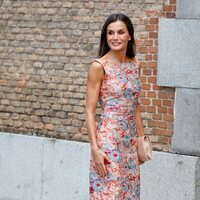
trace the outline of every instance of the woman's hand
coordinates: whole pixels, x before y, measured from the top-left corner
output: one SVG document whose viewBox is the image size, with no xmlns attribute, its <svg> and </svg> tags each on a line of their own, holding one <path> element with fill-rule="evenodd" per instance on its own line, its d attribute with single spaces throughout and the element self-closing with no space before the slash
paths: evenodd
<svg viewBox="0 0 200 200">
<path fill-rule="evenodd" d="M 141 165 L 145 163 L 145 162 L 139 160 L 139 165 Z"/>
<path fill-rule="evenodd" d="M 102 150 L 98 149 L 97 150 L 93 150 L 92 153 L 94 157 L 94 161 L 98 172 L 101 177 L 104 177 L 107 173 L 106 166 L 105 168 L 105 163 L 109 164 L 110 162 L 109 158 L 108 157 Z"/>
</svg>

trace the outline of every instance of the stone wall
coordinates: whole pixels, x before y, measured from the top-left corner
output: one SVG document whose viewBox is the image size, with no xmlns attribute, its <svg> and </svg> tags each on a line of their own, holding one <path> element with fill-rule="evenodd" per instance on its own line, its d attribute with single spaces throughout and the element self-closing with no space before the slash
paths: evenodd
<svg viewBox="0 0 200 200">
<path fill-rule="evenodd" d="M 138 57 L 142 65 L 141 73 L 142 91 L 140 100 L 142 115 L 144 121 L 145 133 L 150 135 L 155 150 L 170 151 L 171 137 L 173 133 L 173 117 L 174 89 L 167 87 L 160 87 L 156 85 L 158 42 L 158 22 L 160 18 L 175 18 L 176 0 L 114 0 L 90 1 L 86 0 L 73 1 L 63 1 L 53 0 L 45 1 L 5 0 L 0 2 L 0 130 L 6 132 L 10 132 L 81 141 L 88 141 L 85 119 L 85 97 L 87 72 L 90 61 L 97 57 L 98 47 L 101 27 L 104 21 L 109 14 L 119 12 L 124 13 L 130 17 L 135 27 Z M 99 108 L 96 113 L 100 113 Z"/>
</svg>

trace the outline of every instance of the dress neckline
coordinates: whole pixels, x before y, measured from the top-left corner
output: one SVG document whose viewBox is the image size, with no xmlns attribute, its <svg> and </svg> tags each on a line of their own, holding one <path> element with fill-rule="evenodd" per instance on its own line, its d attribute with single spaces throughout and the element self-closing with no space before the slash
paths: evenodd
<svg viewBox="0 0 200 200">
<path fill-rule="evenodd" d="M 130 64 L 132 65 L 132 64 L 136 65 L 137 63 L 137 61 L 133 61 L 132 59 L 132 61 L 128 61 L 115 63 L 110 62 L 106 60 L 104 61 L 99 58 L 100 59 L 98 59 L 101 63 L 106 64 L 110 66 L 118 66 Z"/>
<path fill-rule="evenodd" d="M 122 69 L 127 66 L 132 67 L 132 66 L 136 66 L 138 64 L 136 63 L 138 62 L 134 61 L 129 62 L 131 61 L 128 62 L 128 61 L 120 63 L 113 63 L 106 61 L 99 60 L 103 63 L 101 64 L 103 64 L 109 67 L 110 68 L 114 69 L 115 71 L 118 67 L 118 69 Z"/>
</svg>

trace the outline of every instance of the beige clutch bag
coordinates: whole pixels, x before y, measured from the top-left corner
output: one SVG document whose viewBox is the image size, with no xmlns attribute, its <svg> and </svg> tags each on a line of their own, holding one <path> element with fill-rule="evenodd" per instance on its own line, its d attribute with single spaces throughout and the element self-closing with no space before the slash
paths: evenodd
<svg viewBox="0 0 200 200">
<path fill-rule="evenodd" d="M 147 136 L 140 136 L 142 137 L 138 137 L 138 157 L 140 161 L 144 162 L 152 159 L 152 144 L 149 137 Z"/>
</svg>

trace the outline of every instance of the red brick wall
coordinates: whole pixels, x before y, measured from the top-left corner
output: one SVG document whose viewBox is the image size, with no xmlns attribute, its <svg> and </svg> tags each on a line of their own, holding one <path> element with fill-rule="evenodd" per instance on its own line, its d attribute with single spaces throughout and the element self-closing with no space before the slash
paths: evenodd
<svg viewBox="0 0 200 200">
<path fill-rule="evenodd" d="M 152 10 L 154 9 L 144 11 L 144 17 L 141 22 L 145 24 L 145 32 L 140 34 L 137 43 L 139 56 L 143 56 L 141 60 L 141 72 L 142 92 L 140 96 L 141 108 L 143 119 L 144 119 L 145 131 L 146 134 L 150 134 L 153 144 L 154 150 L 170 151 L 171 138 L 173 134 L 173 119 L 174 93 L 174 88 L 160 87 L 156 84 L 157 67 L 158 53 L 158 34 L 159 28 L 158 24 L 160 18 L 175 18 L 176 6 L 176 0 L 170 0 L 163 5 L 161 10 Z"/>
<path fill-rule="evenodd" d="M 154 145 L 154 149 L 168 151 L 170 147 L 170 142 L 173 131 L 173 116 L 174 88 L 169 88 L 159 87 L 156 85 L 158 32 L 158 22 L 160 18 L 175 18 L 175 6 L 176 2 L 173 0 L 147 0 L 143 1 L 127 0 L 118 0 L 112 1 L 108 0 L 94 1 L 85 0 L 69 1 L 62 0 L 58 1 L 53 0 L 45 1 L 6 0 L 1 2 L 0 13 L 0 28 L 1 32 L 0 37 L 0 131 L 43 136 L 82 141 L 88 141 L 87 131 L 85 121 L 85 97 L 87 72 L 90 61 L 97 57 L 100 33 L 102 25 L 107 16 L 112 13 L 122 12 L 130 17 L 134 24 L 137 43 L 138 56 L 142 65 L 141 76 L 142 86 L 143 90 L 141 94 L 141 107 L 145 130 L 145 133 L 151 136 Z"/>
</svg>

